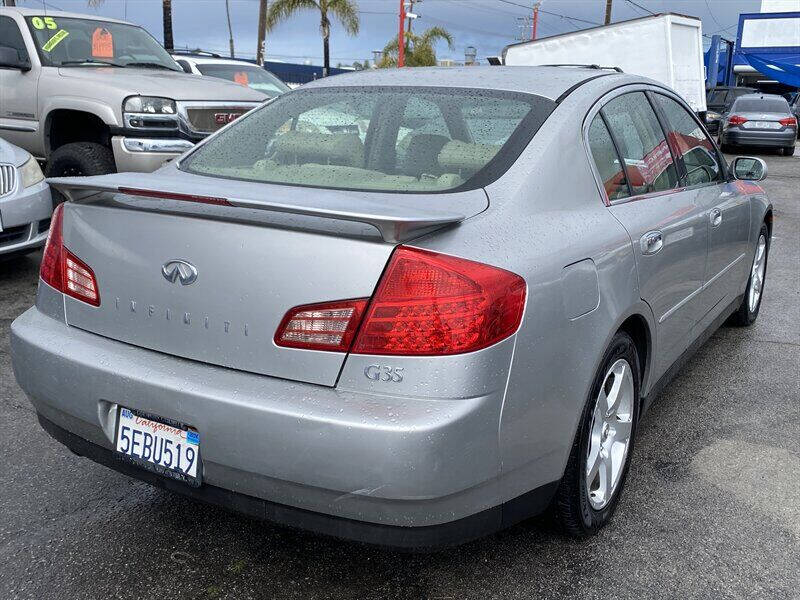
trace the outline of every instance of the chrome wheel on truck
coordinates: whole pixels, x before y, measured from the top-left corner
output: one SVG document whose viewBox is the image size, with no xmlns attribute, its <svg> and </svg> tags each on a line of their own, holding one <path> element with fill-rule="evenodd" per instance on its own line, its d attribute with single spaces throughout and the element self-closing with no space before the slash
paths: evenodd
<svg viewBox="0 0 800 600">
<path fill-rule="evenodd" d="M 586 490 L 590 504 L 594 510 L 601 510 L 606 506 L 614 494 L 626 461 L 632 430 L 634 387 L 631 367 L 625 359 L 619 359 L 608 369 L 595 404 L 586 456 Z"/>
</svg>

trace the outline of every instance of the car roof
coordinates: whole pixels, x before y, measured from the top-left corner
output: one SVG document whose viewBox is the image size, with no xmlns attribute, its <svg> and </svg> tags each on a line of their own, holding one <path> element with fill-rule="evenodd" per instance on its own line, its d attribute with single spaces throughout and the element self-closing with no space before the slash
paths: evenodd
<svg viewBox="0 0 800 600">
<path fill-rule="evenodd" d="M 31 16 L 47 16 L 57 18 L 77 18 L 87 20 L 94 20 L 124 24 L 137 26 L 135 24 L 122 20 L 95 15 L 37 8 L 31 8 L 15 6 L 13 7 L 0 7 L 0 13 L 6 14 L 17 13 L 24 17 Z"/>
<path fill-rule="evenodd" d="M 180 59 L 189 60 L 197 64 L 226 64 L 242 66 L 251 66 L 259 69 L 258 65 L 249 61 L 218 57 L 212 57 L 199 55 L 176 53 L 171 53 L 171 56 L 176 60 Z"/>
<path fill-rule="evenodd" d="M 767 100 L 772 99 L 777 99 L 786 100 L 782 96 L 775 94 L 770 94 L 754 93 L 752 94 L 747 94 L 739 96 L 736 100 L 738 101 L 743 99 L 756 100 L 763 99 Z"/>
<path fill-rule="evenodd" d="M 472 67 L 429 67 L 373 69 L 352 72 L 321 79 L 305 84 L 302 88 L 356 86 L 397 86 L 448 87 L 512 91 L 534 94 L 555 100 L 568 91 L 584 82 L 597 77 L 608 77 L 627 82 L 650 81 L 643 78 L 627 75 L 604 69 L 563 67 L 525 66 L 476 66 Z"/>
</svg>

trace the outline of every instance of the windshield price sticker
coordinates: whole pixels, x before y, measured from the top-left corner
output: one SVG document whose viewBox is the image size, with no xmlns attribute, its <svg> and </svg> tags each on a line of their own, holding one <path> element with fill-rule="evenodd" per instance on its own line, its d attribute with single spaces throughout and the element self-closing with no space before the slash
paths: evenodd
<svg viewBox="0 0 800 600">
<path fill-rule="evenodd" d="M 42 46 L 42 50 L 48 52 L 52 51 L 61 41 L 69 35 L 67 31 L 62 29 L 54 35 Z"/>
<path fill-rule="evenodd" d="M 92 56 L 98 58 L 114 58 L 113 40 L 113 36 L 106 28 L 99 27 L 94 30 L 92 37 Z"/>
<path fill-rule="evenodd" d="M 55 21 L 52 17 L 40 17 L 32 17 L 31 22 L 34 28 L 38 30 L 42 30 L 46 28 L 52 30 L 58 29 L 58 27 Z"/>
</svg>

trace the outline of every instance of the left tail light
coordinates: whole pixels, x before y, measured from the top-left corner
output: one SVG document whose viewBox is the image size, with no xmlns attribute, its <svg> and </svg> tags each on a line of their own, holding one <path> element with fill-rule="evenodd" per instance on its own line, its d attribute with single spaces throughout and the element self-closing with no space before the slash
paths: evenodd
<svg viewBox="0 0 800 600">
<path fill-rule="evenodd" d="M 63 204 L 59 204 L 53 214 L 40 268 L 40 276 L 43 281 L 55 289 L 65 294 L 94 306 L 100 306 L 100 300 L 97 281 L 92 269 L 66 248 L 63 244 L 62 228 L 63 218 Z"/>
<path fill-rule="evenodd" d="M 739 115 L 733 115 L 728 118 L 728 121 L 729 125 L 737 126 L 743 124 L 749 120 Z"/>
</svg>

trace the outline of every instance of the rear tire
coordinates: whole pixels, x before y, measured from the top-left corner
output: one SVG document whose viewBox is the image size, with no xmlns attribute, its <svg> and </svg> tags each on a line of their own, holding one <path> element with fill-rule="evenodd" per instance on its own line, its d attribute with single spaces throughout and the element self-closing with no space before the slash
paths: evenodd
<svg viewBox="0 0 800 600">
<path fill-rule="evenodd" d="M 791 146 L 787 146 L 783 148 L 783 155 L 786 156 L 790 156 L 794 155 L 795 151 L 795 147 L 796 146 L 792 145 Z"/>
<path fill-rule="evenodd" d="M 750 326 L 755 322 L 758 316 L 763 295 L 770 242 L 769 231 L 765 222 L 760 230 L 750 274 L 742 303 L 738 309 L 729 319 L 730 324 L 743 327 Z"/>
<path fill-rule="evenodd" d="M 91 142 L 78 142 L 64 145 L 58 148 L 50 155 L 46 170 L 46 177 L 83 176 L 107 174 L 117 172 L 112 151 L 108 148 L 99 144 Z"/>
<path fill-rule="evenodd" d="M 611 520 L 622 492 L 630 463 L 639 411 L 640 367 L 635 345 L 628 333 L 618 332 L 607 349 L 595 378 L 581 417 L 567 466 L 554 500 L 553 509 L 564 532 L 575 537 L 586 537 L 594 534 Z"/>
</svg>

